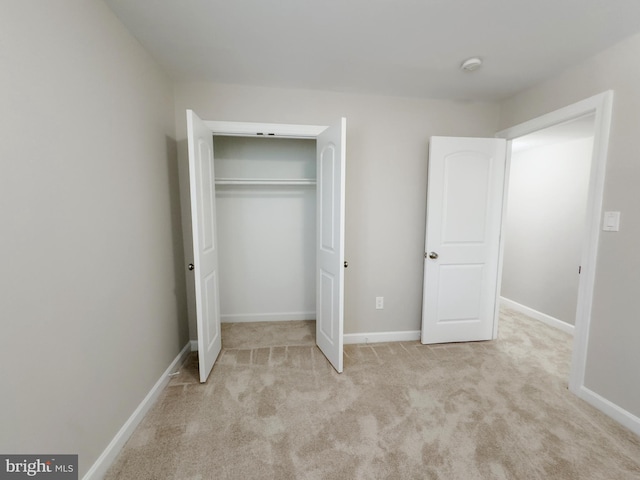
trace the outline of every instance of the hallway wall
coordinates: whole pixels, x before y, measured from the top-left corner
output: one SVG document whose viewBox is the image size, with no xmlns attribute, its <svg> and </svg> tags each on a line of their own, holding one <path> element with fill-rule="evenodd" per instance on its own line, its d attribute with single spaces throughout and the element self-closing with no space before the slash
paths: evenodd
<svg viewBox="0 0 640 480">
<path fill-rule="evenodd" d="M 509 188 L 505 221 L 505 245 L 501 296 L 571 325 L 575 324 L 579 277 L 578 270 L 581 260 L 593 139 L 585 138 L 551 143 L 513 152 L 511 158 Z"/>
</svg>

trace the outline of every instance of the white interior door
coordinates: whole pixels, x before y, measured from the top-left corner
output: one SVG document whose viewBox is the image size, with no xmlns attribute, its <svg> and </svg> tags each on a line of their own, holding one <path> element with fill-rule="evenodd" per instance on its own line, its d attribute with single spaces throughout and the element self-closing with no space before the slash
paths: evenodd
<svg viewBox="0 0 640 480">
<path fill-rule="evenodd" d="M 504 139 L 432 137 L 430 142 L 423 303 L 423 313 L 421 339 L 422 344 L 487 340 L 493 338 L 493 327 L 497 295 L 499 251 L 503 201 L 506 152 L 506 143 Z"/>
<path fill-rule="evenodd" d="M 342 118 L 339 122 L 329 127 L 317 137 L 317 246 L 316 311 L 316 344 L 339 374 L 343 369 L 344 271 L 345 166 L 346 152 L 346 119 Z"/>
<path fill-rule="evenodd" d="M 219 292 L 218 252 L 216 221 L 213 140 L 212 132 L 192 110 L 187 111 L 190 191 L 194 260 L 197 329 L 200 382 L 205 382 L 221 350 L 221 338 Z"/>
</svg>

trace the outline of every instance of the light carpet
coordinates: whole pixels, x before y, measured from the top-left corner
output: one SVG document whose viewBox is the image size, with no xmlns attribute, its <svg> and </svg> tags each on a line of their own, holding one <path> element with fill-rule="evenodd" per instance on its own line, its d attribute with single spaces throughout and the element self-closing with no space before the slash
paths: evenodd
<svg viewBox="0 0 640 480">
<path fill-rule="evenodd" d="M 130 439 L 105 479 L 427 479 L 456 480 L 491 479 L 640 479 L 640 439 L 566 390 L 572 339 L 564 333 L 512 311 L 502 311 L 499 336 L 497 341 L 427 346 L 412 342 L 345 346 L 345 372 L 337 375 L 313 343 L 313 321 L 291 324 L 291 339 L 282 324 L 224 326 L 222 353 L 206 384 L 197 383 L 197 365 L 193 357 L 172 381 Z M 280 330 L 276 336 L 263 329 Z"/>
</svg>

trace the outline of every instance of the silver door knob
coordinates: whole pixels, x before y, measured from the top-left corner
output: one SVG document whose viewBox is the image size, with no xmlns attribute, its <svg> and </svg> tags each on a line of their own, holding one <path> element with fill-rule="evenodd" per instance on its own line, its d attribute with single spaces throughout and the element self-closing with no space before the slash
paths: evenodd
<svg viewBox="0 0 640 480">
<path fill-rule="evenodd" d="M 347 268 L 348 267 L 348 263 L 345 259 L 344 264 L 344 268 Z"/>
<path fill-rule="evenodd" d="M 429 254 L 429 258 L 434 260 L 438 258 L 438 254 L 435 252 L 430 252 Z"/>
<path fill-rule="evenodd" d="M 191 264 L 188 264 L 188 270 L 192 271 L 195 268 L 193 263 L 189 263 Z"/>
</svg>

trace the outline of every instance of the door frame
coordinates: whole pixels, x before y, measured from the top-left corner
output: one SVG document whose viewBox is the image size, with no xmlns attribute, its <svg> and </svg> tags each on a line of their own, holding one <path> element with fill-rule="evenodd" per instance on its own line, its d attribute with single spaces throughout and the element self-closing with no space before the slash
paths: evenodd
<svg viewBox="0 0 640 480">
<path fill-rule="evenodd" d="M 609 90 L 533 119 L 500 131 L 494 136 L 507 139 L 507 154 L 505 172 L 505 184 L 503 202 L 503 215 L 498 266 L 498 282 L 495 302 L 499 305 L 503 266 L 505 225 L 504 216 L 508 194 L 511 157 L 511 145 L 513 140 L 528 134 L 591 114 L 595 114 L 594 127 L 594 136 L 588 192 L 584 242 L 581 255 L 582 271 L 579 278 L 579 284 L 572 356 L 569 379 L 569 390 L 579 396 L 584 383 L 596 271 L 596 266 L 602 214 L 603 198 L 613 101 L 613 91 Z M 494 322 L 494 338 L 497 337 L 499 310 L 497 307 Z"/>
<path fill-rule="evenodd" d="M 318 135 L 328 128 L 328 126 L 285 124 L 261 123 L 218 121 L 212 121 L 202 120 L 211 130 L 213 135 L 251 137 L 258 136 L 286 138 L 316 139 Z"/>
<path fill-rule="evenodd" d="M 306 139 L 317 140 L 320 134 L 331 126 L 323 125 L 283 124 L 271 123 L 253 122 L 216 121 L 202 119 L 203 123 L 211 130 L 212 135 L 246 137 L 256 137 L 300 139 Z M 197 324 L 195 316 L 197 314 L 191 304 L 195 300 L 190 293 L 191 288 L 188 284 L 187 289 L 187 304 L 189 326 Z M 193 253 L 187 249 L 185 251 L 185 264 L 189 264 L 193 260 L 189 257 Z M 197 341 L 191 340 L 191 351 L 197 350 Z M 191 224 L 188 229 L 185 224 L 183 227 L 186 231 L 192 229 Z M 186 277 L 188 283 L 190 277 Z M 344 338 L 344 332 L 340 335 Z M 318 307 L 316 304 L 316 312 Z"/>
</svg>

